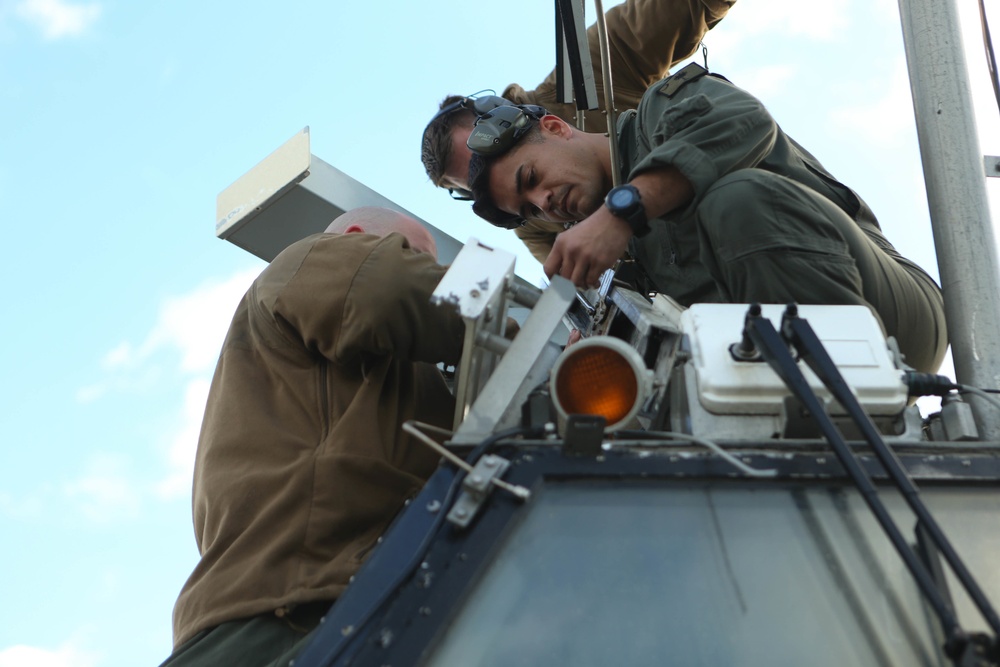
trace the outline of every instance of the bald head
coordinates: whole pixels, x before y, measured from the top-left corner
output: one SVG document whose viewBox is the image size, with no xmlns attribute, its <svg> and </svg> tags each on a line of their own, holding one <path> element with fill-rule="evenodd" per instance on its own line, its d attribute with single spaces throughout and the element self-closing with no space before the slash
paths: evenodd
<svg viewBox="0 0 1000 667">
<path fill-rule="evenodd" d="M 427 253 L 437 259 L 436 244 L 432 235 L 425 227 L 411 217 L 390 209 L 374 207 L 363 207 L 347 211 L 332 222 L 326 229 L 326 233 L 365 233 L 383 237 L 391 233 L 398 233 L 407 238 L 411 247 L 417 251 Z"/>
</svg>

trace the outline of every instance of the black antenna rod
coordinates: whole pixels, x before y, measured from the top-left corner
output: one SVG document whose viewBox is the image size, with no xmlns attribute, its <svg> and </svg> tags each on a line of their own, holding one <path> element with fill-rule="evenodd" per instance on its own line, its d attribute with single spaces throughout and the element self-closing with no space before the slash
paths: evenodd
<svg viewBox="0 0 1000 667">
<path fill-rule="evenodd" d="M 982 590 L 959 556 L 956 551 L 919 495 L 919 490 L 893 451 L 884 440 L 869 416 L 864 411 L 808 321 L 798 316 L 797 307 L 792 303 L 786 309 L 782 322 L 782 337 L 797 350 L 800 356 L 808 365 L 845 409 L 859 428 L 887 472 L 927 531 L 936 546 L 940 550 L 995 634 L 1000 636 L 1000 619 Z"/>
<path fill-rule="evenodd" d="M 939 619 L 945 635 L 944 651 L 952 660 L 960 657 L 968 643 L 968 637 L 960 627 L 954 612 L 942 595 L 931 576 L 908 544 L 877 494 L 874 484 L 828 416 L 821 402 L 811 388 L 785 342 L 768 319 L 757 315 L 747 317 L 746 325 L 750 336 L 762 356 L 813 416 L 823 434 L 830 443 L 838 458 L 912 575 L 922 593 Z"/>
</svg>

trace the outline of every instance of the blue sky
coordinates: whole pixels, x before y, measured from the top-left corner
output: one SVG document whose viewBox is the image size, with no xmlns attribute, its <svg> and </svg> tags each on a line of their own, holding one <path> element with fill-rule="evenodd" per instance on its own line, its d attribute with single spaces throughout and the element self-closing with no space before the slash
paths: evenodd
<svg viewBox="0 0 1000 667">
<path fill-rule="evenodd" d="M 418 159 L 420 132 L 442 96 L 519 83 L 531 87 L 552 68 L 552 3 L 511 0 L 497 13 L 461 0 L 413 2 L 202 2 L 144 3 L 115 0 L 0 0 L 0 224 L 7 251 L 0 268 L 6 294 L 0 362 L 0 581 L 0 667 L 118 667 L 159 664 L 171 651 L 170 616 L 175 597 L 197 559 L 190 516 L 191 464 L 209 380 L 234 306 L 263 262 L 213 235 L 217 194 L 303 127 L 311 126 L 312 153 L 462 240 L 473 236 L 517 251 L 516 239 L 482 224 L 428 183 Z M 761 97 L 782 126 L 871 204 L 896 247 L 937 275 L 895 0 L 829 0 L 800 11 L 797 0 L 742 0 L 707 40 L 710 67 Z M 976 26 L 969 21 L 969 55 L 984 153 L 1000 155 L 1000 129 Z M 541 273 L 526 253 L 519 253 L 518 270 L 532 281 Z"/>
</svg>

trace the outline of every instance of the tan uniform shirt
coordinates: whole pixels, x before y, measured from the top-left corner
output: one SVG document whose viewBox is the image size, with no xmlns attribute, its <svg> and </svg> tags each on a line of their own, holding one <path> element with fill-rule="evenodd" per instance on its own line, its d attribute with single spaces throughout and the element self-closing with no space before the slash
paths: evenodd
<svg viewBox="0 0 1000 667">
<path fill-rule="evenodd" d="M 261 273 L 239 304 L 222 350 L 209 395 L 196 458 L 193 494 L 194 527 L 201 559 L 179 596 L 174 612 L 175 648 L 204 628 L 310 601 L 336 599 L 406 498 L 417 492 L 438 463 L 438 455 L 401 432 L 401 423 L 414 418 L 448 428 L 453 414 L 453 398 L 433 362 L 456 362 L 461 352 L 463 325 L 458 315 L 430 305 L 429 297 L 445 271 L 430 256 L 410 250 L 403 236 L 394 233 L 384 238 L 354 233 L 341 235 L 316 234 L 288 247 Z"/>
</svg>

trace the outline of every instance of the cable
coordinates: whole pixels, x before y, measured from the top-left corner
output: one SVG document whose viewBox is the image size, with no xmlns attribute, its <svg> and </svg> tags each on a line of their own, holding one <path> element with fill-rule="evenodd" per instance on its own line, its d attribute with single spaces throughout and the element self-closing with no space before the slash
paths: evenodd
<svg viewBox="0 0 1000 667">
<path fill-rule="evenodd" d="M 903 382 L 908 388 L 908 396 L 912 397 L 931 396 L 945 396 L 952 391 L 961 388 L 952 379 L 946 376 L 927 373 L 921 373 L 914 371 L 907 371 L 903 377 Z"/>
<path fill-rule="evenodd" d="M 984 0 L 979 0 L 979 4 L 980 16 L 983 29 L 984 46 L 986 53 L 987 67 L 998 105 L 1000 109 L 1000 82 L 998 82 L 997 64 L 992 44 L 988 22 L 985 9 Z"/>
<path fill-rule="evenodd" d="M 429 425 L 413 420 L 402 423 L 402 429 L 433 449 L 465 473 L 472 472 L 474 463 L 494 444 L 500 440 L 522 432 L 528 430 L 522 427 L 518 427 L 492 435 L 479 444 L 470 454 L 466 462 L 419 430 L 419 427 L 425 427 Z M 527 500 L 531 495 L 529 490 L 523 487 L 511 484 L 494 476 L 490 482 L 495 486 L 509 492 L 522 501 Z M 464 479 L 464 474 L 460 477 Z"/>
<path fill-rule="evenodd" d="M 655 431 L 633 431 L 624 430 L 616 432 L 615 436 L 626 436 L 636 438 L 643 438 L 648 437 L 652 438 L 681 440 L 704 446 L 717 454 L 726 461 L 746 474 L 753 477 L 775 477 L 778 471 L 774 469 L 760 469 L 749 466 L 725 450 L 719 445 L 712 441 L 683 433 Z"/>
<path fill-rule="evenodd" d="M 960 393 L 970 393 L 979 397 L 991 403 L 995 407 L 1000 408 L 1000 399 L 993 395 L 995 393 L 1000 393 L 996 390 L 984 390 L 979 388 L 966 385 L 957 385 L 957 388 Z"/>
<path fill-rule="evenodd" d="M 544 433 L 544 429 L 540 427 L 521 427 L 513 427 L 493 434 L 485 439 L 474 448 L 466 458 L 466 462 L 473 464 L 482 456 L 489 452 L 492 447 L 500 441 L 505 439 L 514 437 L 519 435 L 525 437 L 540 436 Z"/>
</svg>

